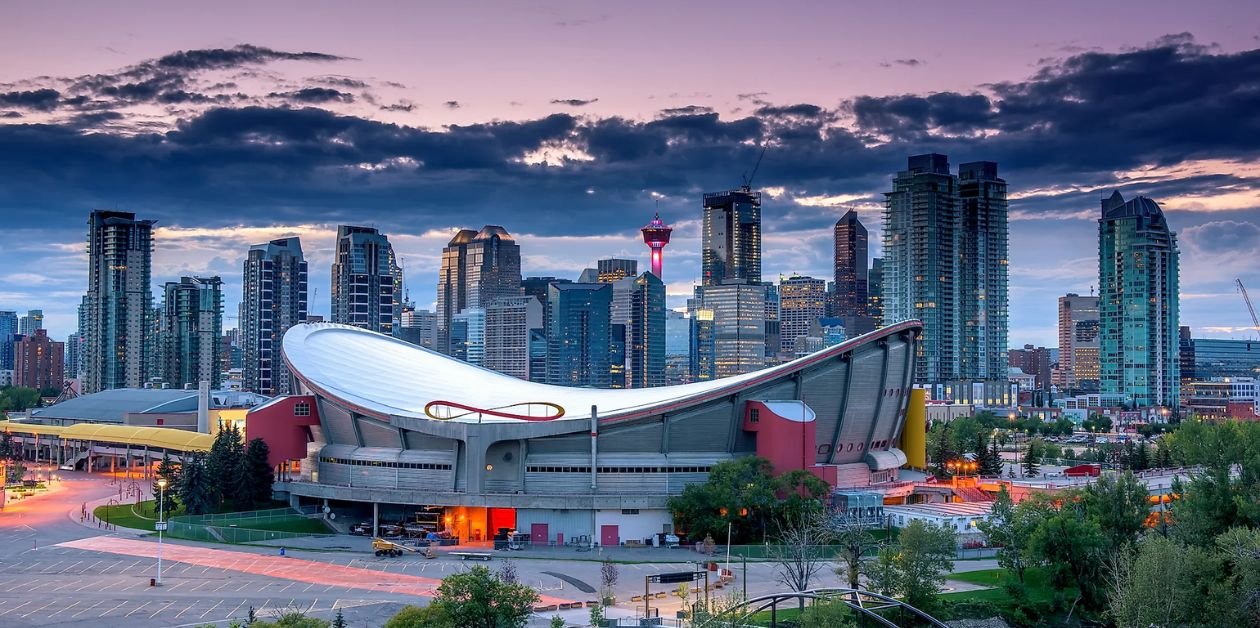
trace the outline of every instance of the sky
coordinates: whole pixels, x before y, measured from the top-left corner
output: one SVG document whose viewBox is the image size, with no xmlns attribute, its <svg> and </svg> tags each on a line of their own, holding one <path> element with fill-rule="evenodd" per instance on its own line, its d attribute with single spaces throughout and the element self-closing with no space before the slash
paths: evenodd
<svg viewBox="0 0 1260 628">
<path fill-rule="evenodd" d="M 9 3 L 0 22 L 0 212 L 6 227 L 0 253 L 0 310 L 43 309 L 54 339 L 75 331 L 75 309 L 86 287 L 85 223 L 92 208 L 120 209 L 157 220 L 154 285 L 186 275 L 220 275 L 225 282 L 226 328 L 234 327 L 247 247 L 281 236 L 300 235 L 311 268 L 312 314 L 326 314 L 336 225 L 373 225 L 388 234 L 405 266 L 407 291 L 419 307 L 432 307 L 441 249 L 455 229 L 501 224 L 521 243 L 524 274 L 574 277 L 601 256 L 648 257 L 638 231 L 657 212 L 675 228 L 663 270 L 672 307 L 681 307 L 699 276 L 700 195 L 736 187 L 756 169 L 754 186 L 765 192 L 763 274 L 831 277 L 831 225 L 852 208 L 871 232 L 871 256 L 880 256 L 882 197 L 910 154 L 945 152 L 952 163 L 995 160 L 1010 192 L 1010 344 L 1057 345 L 1057 298 L 1068 291 L 1086 294 L 1096 285 L 1099 201 L 1112 192 L 1153 197 L 1164 209 L 1181 248 L 1181 322 L 1202 337 L 1254 338 L 1235 277 L 1260 294 L 1260 5 L 1254 2 L 974 2 L 925 5 L 823 2 L 356 2 L 223 2 L 190 6 L 161 2 Z"/>
</svg>

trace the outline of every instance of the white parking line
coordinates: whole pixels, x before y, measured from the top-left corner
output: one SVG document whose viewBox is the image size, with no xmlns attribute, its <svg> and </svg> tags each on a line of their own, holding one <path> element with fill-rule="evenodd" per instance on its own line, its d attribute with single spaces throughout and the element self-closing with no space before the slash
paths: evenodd
<svg viewBox="0 0 1260 628">
<path fill-rule="evenodd" d="M 127 613 L 124 617 L 129 617 L 133 614 L 138 612 L 147 606 L 150 602 L 146 601 L 140 606 Z"/>
<path fill-rule="evenodd" d="M 175 602 L 174 600 L 167 602 L 167 605 L 156 611 L 150 616 L 150 619 L 154 619 L 157 615 L 161 613 L 174 604 Z"/>
<path fill-rule="evenodd" d="M 90 606 L 84 608 L 77 613 L 72 616 L 72 619 L 76 618 L 85 613 L 95 608 L 100 605 L 103 601 L 99 600 Z"/>
<path fill-rule="evenodd" d="M 213 606 L 202 614 L 198 619 L 203 619 L 217 608 L 222 604 L 222 600 L 217 600 Z"/>
</svg>

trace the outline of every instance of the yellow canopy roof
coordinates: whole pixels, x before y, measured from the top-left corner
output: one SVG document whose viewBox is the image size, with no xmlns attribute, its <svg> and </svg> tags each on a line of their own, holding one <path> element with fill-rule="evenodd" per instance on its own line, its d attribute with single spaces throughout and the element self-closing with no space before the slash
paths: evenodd
<svg viewBox="0 0 1260 628">
<path fill-rule="evenodd" d="M 200 451 L 209 451 L 214 439 L 212 436 L 191 431 L 168 428 L 110 425 L 82 423 L 64 427 L 7 422 L 0 422 L 0 429 L 20 434 L 32 434 L 56 436 L 69 440 L 81 440 L 156 448 L 162 448 L 185 452 Z"/>
</svg>

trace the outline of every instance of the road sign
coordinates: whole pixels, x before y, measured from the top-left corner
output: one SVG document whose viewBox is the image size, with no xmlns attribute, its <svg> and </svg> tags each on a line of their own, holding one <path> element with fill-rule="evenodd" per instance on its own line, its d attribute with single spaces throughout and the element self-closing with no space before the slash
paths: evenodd
<svg viewBox="0 0 1260 628">
<path fill-rule="evenodd" d="M 167 522 L 155 522 L 155 531 L 167 531 Z"/>
</svg>

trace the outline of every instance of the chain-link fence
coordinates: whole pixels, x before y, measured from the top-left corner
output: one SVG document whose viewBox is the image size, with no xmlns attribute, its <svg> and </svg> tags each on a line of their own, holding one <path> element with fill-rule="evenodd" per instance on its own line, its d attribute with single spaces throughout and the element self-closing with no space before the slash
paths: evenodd
<svg viewBox="0 0 1260 628">
<path fill-rule="evenodd" d="M 204 515 L 193 515 L 173 517 L 168 521 L 168 534 L 172 537 L 209 542 L 244 543 L 314 537 L 334 537 L 331 532 L 314 532 L 309 530 L 320 526 L 311 524 L 313 520 L 290 508 L 264 510 Z"/>
</svg>

